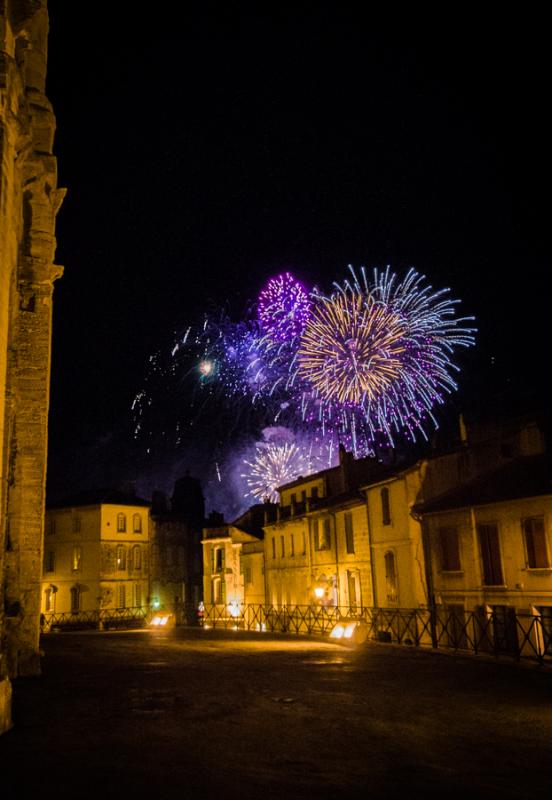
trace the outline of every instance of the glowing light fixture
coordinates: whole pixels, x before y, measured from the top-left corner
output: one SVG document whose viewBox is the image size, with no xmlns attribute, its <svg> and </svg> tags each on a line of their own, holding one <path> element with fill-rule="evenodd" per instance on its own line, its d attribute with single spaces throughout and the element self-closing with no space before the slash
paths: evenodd
<svg viewBox="0 0 552 800">
<path fill-rule="evenodd" d="M 240 616 L 240 611 L 239 606 L 237 602 L 233 602 L 229 604 L 228 605 L 228 611 L 231 617 L 236 618 Z"/>
<path fill-rule="evenodd" d="M 162 627 L 167 625 L 169 619 L 168 615 L 157 615 L 151 619 L 150 625 L 157 627 Z"/>
<path fill-rule="evenodd" d="M 358 624 L 357 622 L 351 622 L 346 624 L 340 623 L 336 624 L 332 630 L 330 634 L 330 638 L 343 639 L 352 639 Z"/>
</svg>

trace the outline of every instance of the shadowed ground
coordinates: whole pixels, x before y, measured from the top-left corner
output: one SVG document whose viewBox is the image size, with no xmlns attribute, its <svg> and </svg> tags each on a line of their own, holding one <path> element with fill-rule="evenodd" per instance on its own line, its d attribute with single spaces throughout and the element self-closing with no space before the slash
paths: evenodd
<svg viewBox="0 0 552 800">
<path fill-rule="evenodd" d="M 552 673 L 503 663 L 422 652 L 388 645 L 366 644 L 355 650 L 319 641 L 224 631 L 181 630 L 168 634 L 156 632 L 53 634 L 44 638 L 43 677 L 19 682 L 15 688 L 14 729 L 0 739 L 0 795 L 11 800 L 34 790 L 42 798 L 124 797 L 178 798 L 357 798 L 431 797 L 538 798 L 552 793 Z"/>
</svg>

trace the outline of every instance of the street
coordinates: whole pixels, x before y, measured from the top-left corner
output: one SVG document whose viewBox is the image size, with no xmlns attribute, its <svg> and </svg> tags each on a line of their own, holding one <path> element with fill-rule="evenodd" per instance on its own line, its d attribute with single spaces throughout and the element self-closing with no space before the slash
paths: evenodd
<svg viewBox="0 0 552 800">
<path fill-rule="evenodd" d="M 181 629 L 171 632 L 56 633 L 43 637 L 43 676 L 15 683 L 14 728 L 0 739 L 0 771 L 10 790 L 4 797 L 18 800 L 35 791 L 42 798 L 88 797 L 215 798 L 435 797 L 439 795 L 494 798 L 538 798 L 552 792 L 552 672 L 486 660 L 433 653 L 373 643 L 351 649 L 322 641 L 241 632 Z"/>
</svg>

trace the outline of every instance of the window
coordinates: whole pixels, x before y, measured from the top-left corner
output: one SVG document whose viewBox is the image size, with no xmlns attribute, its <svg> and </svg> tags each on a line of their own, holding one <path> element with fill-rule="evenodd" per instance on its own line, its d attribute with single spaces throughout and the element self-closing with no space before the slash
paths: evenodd
<svg viewBox="0 0 552 800">
<path fill-rule="evenodd" d="M 47 530 L 49 535 L 52 535 L 56 533 L 56 521 L 55 517 L 50 517 L 48 526 Z"/>
<path fill-rule="evenodd" d="M 80 545 L 73 546 L 72 565 L 72 570 L 77 571 L 81 570 L 82 564 L 82 549 Z"/>
<path fill-rule="evenodd" d="M 80 533 L 81 531 L 81 517 L 77 515 L 76 514 L 73 518 L 72 522 L 73 526 L 73 533 Z"/>
<path fill-rule="evenodd" d="M 51 612 L 53 605 L 52 601 L 53 593 L 52 588 L 48 588 L 44 591 L 45 597 L 45 602 L 44 606 L 45 612 Z"/>
<path fill-rule="evenodd" d="M 272 537 L 271 544 L 272 542 L 272 558 L 275 559 L 276 557 L 276 542 L 275 537 Z"/>
<path fill-rule="evenodd" d="M 302 531 L 302 555 L 306 555 L 306 532 L 304 531 Z"/>
<path fill-rule="evenodd" d="M 125 584 L 118 584 L 118 608 L 126 608 L 126 588 Z"/>
<path fill-rule="evenodd" d="M 389 489 L 385 486 L 380 492 L 382 515 L 382 524 L 387 525 L 391 524 L 390 506 L 389 495 Z"/>
<path fill-rule="evenodd" d="M 211 600 L 213 604 L 220 604 L 225 602 L 226 594 L 226 589 L 225 582 L 219 577 L 217 577 L 212 580 L 211 587 Z"/>
<path fill-rule="evenodd" d="M 117 518 L 117 531 L 120 532 L 126 532 L 126 515 L 123 513 L 118 513 Z"/>
<path fill-rule="evenodd" d="M 441 567 L 442 571 L 457 571 L 461 570 L 458 532 L 456 527 L 449 526 L 447 527 L 440 527 L 438 532 L 440 545 L 441 563 Z"/>
<path fill-rule="evenodd" d="M 317 499 L 318 497 L 318 486 L 317 488 L 316 486 L 312 488 L 311 493 L 311 498 L 313 499 Z"/>
<path fill-rule="evenodd" d="M 55 572 L 56 556 L 55 551 L 48 551 L 46 555 L 45 562 L 45 572 Z"/>
<path fill-rule="evenodd" d="M 349 554 L 355 554 L 354 539 L 353 520 L 351 512 L 346 512 L 344 516 L 345 531 L 346 547 L 346 552 Z"/>
<path fill-rule="evenodd" d="M 526 554 L 526 564 L 528 568 L 533 569 L 546 568 L 550 567 L 547 549 L 544 521 L 544 517 L 536 517 L 523 520 L 522 525 L 525 542 Z"/>
<path fill-rule="evenodd" d="M 389 551 L 384 554 L 385 566 L 386 584 L 387 600 L 390 602 L 397 602 L 398 597 L 397 586 L 397 577 L 395 561 L 395 554 L 391 551 Z"/>
<path fill-rule="evenodd" d="M 73 613 L 77 613 L 80 609 L 80 604 L 81 606 L 80 600 L 81 594 L 79 586 L 75 586 L 70 589 L 70 593 L 71 611 Z"/>
<path fill-rule="evenodd" d="M 504 583 L 500 555 L 500 551 L 498 527 L 495 523 L 478 524 L 477 529 L 480 545 L 483 570 L 483 585 L 503 585 Z"/>
<path fill-rule="evenodd" d="M 357 605 L 358 601 L 357 580 L 357 575 L 356 571 L 348 570 L 347 573 L 347 588 L 348 592 L 349 606 L 352 610 L 356 610 Z"/>
<path fill-rule="evenodd" d="M 137 570 L 141 569 L 141 550 L 140 546 L 135 546 L 133 549 L 133 569 Z"/>
<path fill-rule="evenodd" d="M 141 533 L 142 531 L 142 520 L 140 514 L 136 513 L 133 517 L 133 532 L 137 533 Z"/>
<path fill-rule="evenodd" d="M 251 569 L 250 567 L 246 567 L 244 571 L 244 580 L 245 584 L 250 584 L 251 582 Z"/>
<path fill-rule="evenodd" d="M 305 503 L 306 502 L 307 494 L 306 490 L 302 490 L 301 493 L 301 502 Z"/>
<path fill-rule="evenodd" d="M 135 584 L 134 587 L 134 607 L 136 608 L 140 608 L 142 604 L 142 600 L 141 585 L 139 584 Z"/>
<path fill-rule="evenodd" d="M 290 555 L 292 558 L 295 554 L 294 541 L 294 535 L 293 532 L 290 536 Z"/>
<path fill-rule="evenodd" d="M 313 521 L 313 529 L 315 545 L 315 549 L 319 551 L 330 549 L 331 543 L 330 518 L 326 518 L 322 520 L 322 525 L 319 524 L 319 520 L 317 519 Z"/>
<path fill-rule="evenodd" d="M 122 546 L 117 546 L 117 571 L 124 571 L 126 568 L 126 549 Z"/>
<path fill-rule="evenodd" d="M 225 567 L 225 552 L 224 547 L 217 547 L 212 550 L 212 572 L 215 573 L 223 572 Z"/>
<path fill-rule="evenodd" d="M 281 557 L 284 558 L 285 556 L 285 539 L 283 535 L 280 537 L 281 553 Z"/>
<path fill-rule="evenodd" d="M 291 496 L 291 503 L 293 506 L 297 502 L 296 497 L 296 493 L 292 493 Z"/>
</svg>

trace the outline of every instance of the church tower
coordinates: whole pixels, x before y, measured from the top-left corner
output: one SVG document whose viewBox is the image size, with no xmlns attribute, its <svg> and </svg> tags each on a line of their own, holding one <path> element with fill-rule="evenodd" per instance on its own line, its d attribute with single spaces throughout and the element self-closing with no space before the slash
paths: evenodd
<svg viewBox="0 0 552 800">
<path fill-rule="evenodd" d="M 0 482 L 0 733 L 11 726 L 11 678 L 39 673 L 39 623 L 44 524 L 53 283 L 63 272 L 55 263 L 55 219 L 65 192 L 57 188 L 57 166 L 53 151 L 55 119 L 45 92 L 47 54 L 48 14 L 45 0 L 0 0 Z"/>
</svg>

